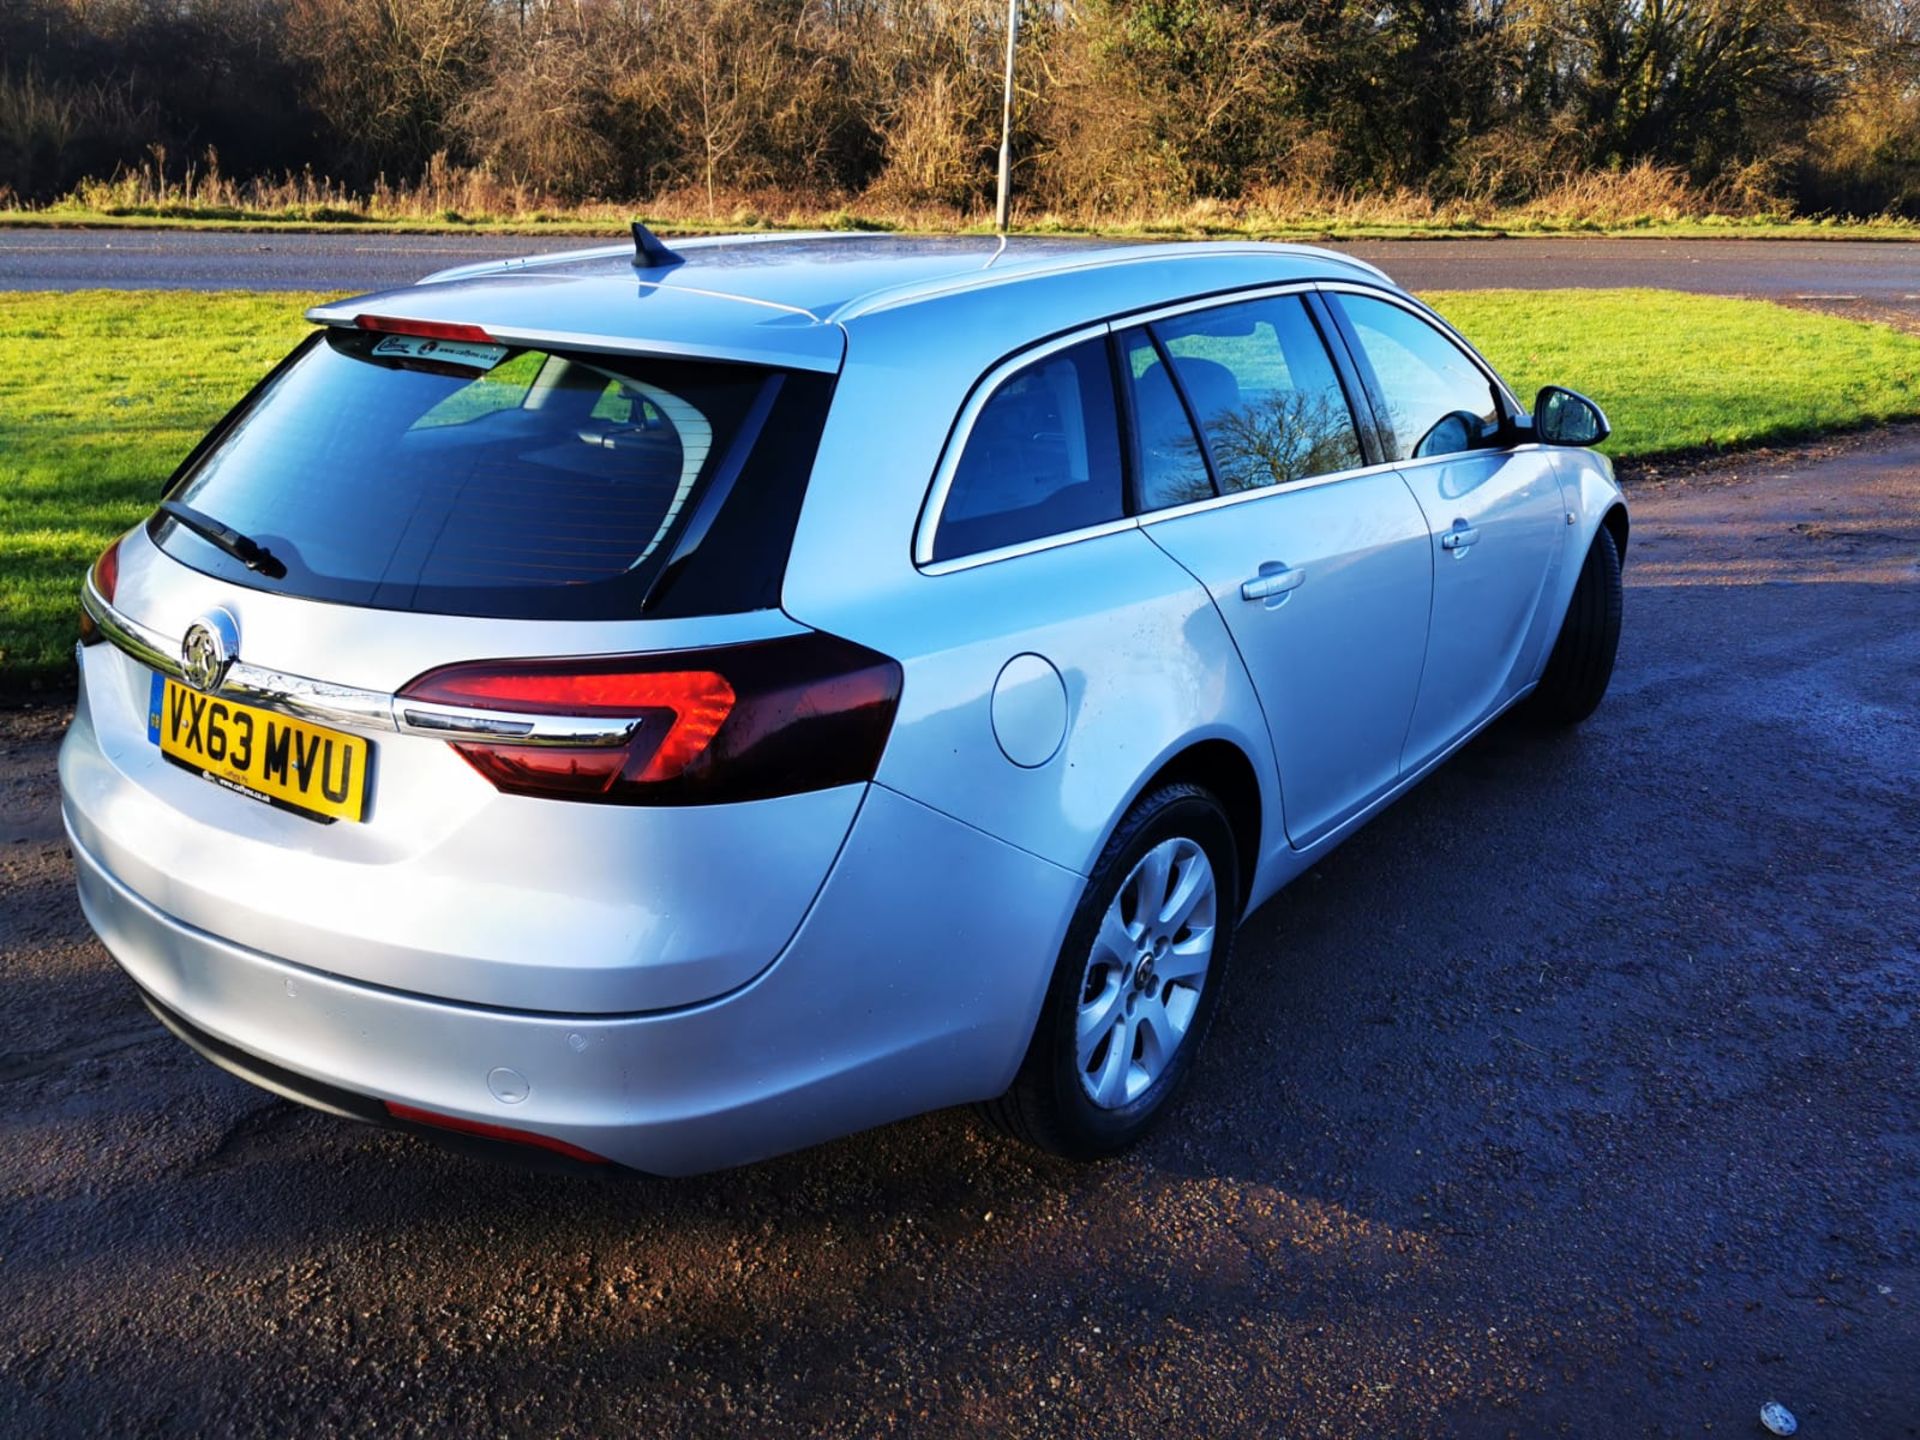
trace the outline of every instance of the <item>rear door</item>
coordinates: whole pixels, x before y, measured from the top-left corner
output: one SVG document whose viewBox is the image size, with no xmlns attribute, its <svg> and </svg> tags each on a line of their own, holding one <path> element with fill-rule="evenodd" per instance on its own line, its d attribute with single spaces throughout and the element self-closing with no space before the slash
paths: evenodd
<svg viewBox="0 0 1920 1440">
<path fill-rule="evenodd" d="M 1135 484 L 1146 533 L 1207 586 L 1231 631 L 1263 704 L 1281 778 L 1287 833 L 1296 846 L 1310 844 L 1359 811 L 1393 784 L 1416 696 L 1427 632 L 1431 568 L 1427 522 L 1398 473 L 1368 468 L 1355 415 L 1305 295 L 1280 294 L 1187 310 L 1120 332 L 1120 353 L 1135 435 Z"/>
<path fill-rule="evenodd" d="M 1403 768 L 1416 767 L 1505 704 L 1531 676 L 1546 635 L 1540 604 L 1563 550 L 1564 506 L 1549 451 L 1533 445 L 1511 446 L 1504 399 L 1493 377 L 1453 339 L 1412 307 L 1382 295 L 1330 291 L 1326 298 L 1345 327 L 1347 342 L 1371 398 L 1380 452 L 1395 462 L 1424 513 L 1432 544 L 1433 604 L 1424 675 L 1406 739 Z"/>
</svg>

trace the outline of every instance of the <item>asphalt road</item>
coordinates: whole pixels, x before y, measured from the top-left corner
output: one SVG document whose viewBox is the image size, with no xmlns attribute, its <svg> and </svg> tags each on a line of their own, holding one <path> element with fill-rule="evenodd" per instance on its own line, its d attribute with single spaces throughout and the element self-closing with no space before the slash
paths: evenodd
<svg viewBox="0 0 1920 1440">
<path fill-rule="evenodd" d="M 1504 721 L 1253 919 L 1207 1057 L 1175 1121 L 1127 1159 L 1079 1170 L 1032 1157 L 955 1112 L 926 1117 L 746 1170 L 693 1181 L 607 1184 L 523 1175 L 293 1107 L 216 1071 L 159 1031 L 77 915 L 52 783 L 57 711 L 0 717 L 0 1432 L 32 1434 L 472 1434 L 1405 1437 L 1757 1435 L 1762 1402 L 1783 1400 L 1812 1440 L 1920 1436 L 1920 703 L 1920 430 L 1827 452 L 1636 481 L 1625 638 L 1612 695 L 1584 729 L 1553 737 Z"/>
<path fill-rule="evenodd" d="M 1380 265 L 1413 290 L 1504 287 L 1536 288 L 1651 286 L 1720 294 L 1749 294 L 1781 299 L 1848 299 L 1920 310 L 1920 243 L 1555 238 L 1492 240 L 1366 241 L 1335 246 Z M 434 269 L 479 260 L 604 243 L 588 237 L 287 234 L 178 231 L 0 229 L 0 289 L 128 288 L 373 290 L 403 285 Z"/>
</svg>

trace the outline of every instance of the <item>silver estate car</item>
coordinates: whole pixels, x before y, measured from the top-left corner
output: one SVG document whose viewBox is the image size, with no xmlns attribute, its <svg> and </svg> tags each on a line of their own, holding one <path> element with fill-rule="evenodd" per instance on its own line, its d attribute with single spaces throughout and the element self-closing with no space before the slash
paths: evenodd
<svg viewBox="0 0 1920 1440">
<path fill-rule="evenodd" d="M 162 1023 L 217 1064 L 321 1109 L 532 1161 L 681 1175 L 742 1163 L 961 1101 L 1033 1144 L 1077 1158 L 1120 1150 L 1168 1110 L 1223 1002 L 1237 923 L 1512 705 L 1562 725 L 1587 716 L 1606 690 L 1619 632 L 1627 518 L 1592 402 L 1549 387 L 1528 411 L 1455 331 L 1367 264 L 1312 248 L 791 236 L 662 243 L 638 226 L 634 244 L 461 269 L 310 312 L 316 329 L 186 457 L 151 517 L 109 547 L 84 581 L 79 700 L 59 766 L 84 913 Z"/>
</svg>

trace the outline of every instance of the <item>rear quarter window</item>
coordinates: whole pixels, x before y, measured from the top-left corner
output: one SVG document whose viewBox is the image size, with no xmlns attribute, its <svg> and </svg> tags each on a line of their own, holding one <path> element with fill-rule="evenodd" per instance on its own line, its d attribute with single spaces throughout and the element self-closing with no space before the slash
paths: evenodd
<svg viewBox="0 0 1920 1440">
<path fill-rule="evenodd" d="M 1043 356 L 1000 381 L 974 416 L 951 476 L 933 544 L 934 561 L 980 553 L 1068 532 L 1120 518 L 1124 511 L 1119 425 L 1110 360 L 1104 338 L 1094 338 Z"/>
<path fill-rule="evenodd" d="M 381 608 L 520 618 L 624 618 L 637 615 L 650 591 L 671 602 L 657 613 L 682 613 L 693 596 L 706 611 L 777 605 L 787 548 L 831 391 L 829 378 L 730 364 L 464 344 L 453 361 L 421 352 L 395 356 L 393 341 L 371 334 L 330 329 L 315 337 L 237 414 L 179 481 L 171 495 L 263 544 L 288 568 L 284 578 L 265 579 L 163 515 L 152 522 L 155 542 L 186 564 L 246 585 L 309 598 Z M 705 502 L 721 507 L 708 521 L 698 565 L 661 593 L 654 586 L 690 518 Z"/>
</svg>

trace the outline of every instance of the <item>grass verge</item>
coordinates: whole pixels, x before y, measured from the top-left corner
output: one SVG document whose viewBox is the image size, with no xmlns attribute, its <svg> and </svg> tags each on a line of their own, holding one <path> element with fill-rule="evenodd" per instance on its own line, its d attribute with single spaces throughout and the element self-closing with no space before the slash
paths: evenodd
<svg viewBox="0 0 1920 1440">
<path fill-rule="evenodd" d="M 78 579 L 99 549 L 150 510 L 166 477 L 193 442 L 307 329 L 301 314 L 319 295 L 100 291 L 66 294 L 0 293 L 0 697 L 68 683 Z M 1895 330 L 1759 302 L 1650 291 L 1450 292 L 1428 297 L 1483 350 L 1526 400 L 1544 382 L 1565 384 L 1591 395 L 1605 407 L 1616 428 L 1608 451 L 1623 460 L 1785 442 L 1920 414 L 1920 339 Z"/>
</svg>

